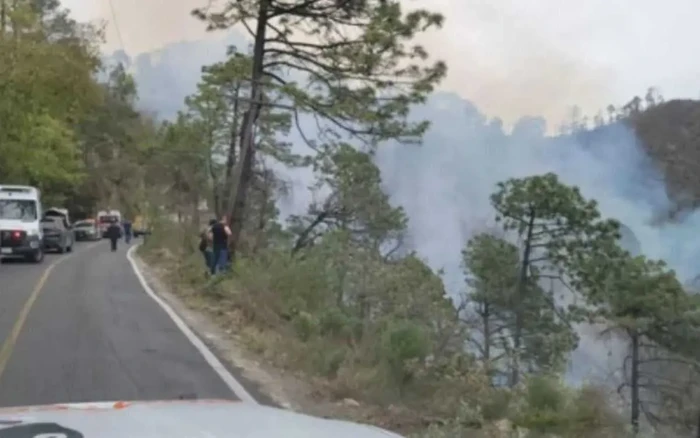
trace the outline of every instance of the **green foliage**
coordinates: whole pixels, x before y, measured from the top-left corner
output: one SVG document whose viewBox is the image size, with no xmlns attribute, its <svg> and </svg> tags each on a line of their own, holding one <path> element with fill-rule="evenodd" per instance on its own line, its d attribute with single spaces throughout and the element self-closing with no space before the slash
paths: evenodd
<svg viewBox="0 0 700 438">
<path fill-rule="evenodd" d="M 614 220 L 602 220 L 595 200 L 585 200 L 578 188 L 562 184 L 556 174 L 549 173 L 544 175 L 510 180 L 498 184 L 498 191 L 491 196 L 491 202 L 497 213 L 497 221 L 501 222 L 506 231 L 514 231 L 522 238 L 528 238 L 533 246 L 537 245 L 543 249 L 543 255 L 555 271 L 575 270 L 574 262 L 583 254 L 595 253 L 601 246 L 619 239 L 619 223 Z"/>
<path fill-rule="evenodd" d="M 468 297 L 469 306 L 464 317 L 473 329 L 471 341 L 495 381 L 511 374 L 514 365 L 512 346 L 514 342 L 516 318 L 516 312 L 521 311 L 523 316 L 519 334 L 523 339 L 520 365 L 531 371 L 562 371 L 569 353 L 576 346 L 577 335 L 569 323 L 571 318 L 555 306 L 555 299 L 552 293 L 545 292 L 532 277 L 528 277 L 524 295 L 518 295 L 518 287 L 520 264 L 519 251 L 516 246 L 502 239 L 489 234 L 479 234 L 469 240 L 463 252 L 463 260 L 468 283 L 472 289 Z"/>
<path fill-rule="evenodd" d="M 556 378 L 543 376 L 529 378 L 522 396 L 515 405 L 512 420 L 516 427 L 525 429 L 531 437 L 555 436 L 568 437 L 623 437 L 627 435 L 624 423 L 621 419 L 605 400 L 604 395 L 598 389 L 591 387 L 585 387 L 577 391 L 567 388 Z"/>
<path fill-rule="evenodd" d="M 661 261 L 651 261 L 642 256 L 632 257 L 618 246 L 618 224 L 611 220 L 602 220 L 593 201 L 585 201 L 576 188 L 561 185 L 554 174 L 510 181 L 500 186 L 500 191 L 491 198 L 507 231 L 514 230 L 525 242 L 526 249 L 521 257 L 521 267 L 534 261 L 540 263 L 521 279 L 520 285 L 526 285 L 528 280 L 547 278 L 565 279 L 578 296 L 586 299 L 588 306 L 570 310 L 577 321 L 584 314 L 593 322 L 607 325 L 609 333 L 629 343 L 631 354 L 625 360 L 627 379 L 621 387 L 630 389 L 630 423 L 635 434 L 641 429 L 641 412 L 656 426 L 676 416 L 668 410 L 671 405 L 677 411 L 683 409 L 679 400 L 689 400 L 683 385 L 669 384 L 676 379 L 664 375 L 663 369 L 672 366 L 680 371 L 685 368 L 693 371 L 697 366 L 680 357 L 692 357 L 694 348 L 689 348 L 688 336 L 680 333 L 685 330 L 697 333 L 692 302 L 672 271 Z M 533 431 L 553 420 L 551 411 L 534 416 L 536 424 L 528 423 L 527 427 Z M 521 315 L 520 330 L 525 330 L 527 320 L 522 293 L 529 289 L 521 287 L 518 297 Z M 665 400 L 662 404 L 649 402 L 650 398 Z M 541 249 L 528 254 L 527 248 Z"/>
<path fill-rule="evenodd" d="M 0 32 L 0 94 L 4 97 L 0 103 L 0 173 L 5 181 L 39 186 L 50 200 L 61 201 L 65 194 L 84 177 L 80 151 L 80 139 L 74 129 L 77 122 L 100 100 L 99 89 L 92 77 L 97 65 L 97 58 L 93 51 L 93 44 L 78 27 L 76 23 L 66 20 L 65 15 L 54 2 L 46 2 L 32 6 L 24 2 L 16 3 L 5 11 L 8 27 Z"/>
<path fill-rule="evenodd" d="M 157 141 L 154 146 L 144 151 L 146 164 L 144 174 L 145 186 L 159 189 L 157 193 L 149 193 L 149 197 L 165 207 L 170 211 L 189 214 L 202 198 L 206 199 L 201 192 L 201 188 L 206 182 L 208 177 L 207 172 L 208 159 L 201 147 L 202 131 L 202 125 L 181 113 L 174 122 L 166 122 L 161 125 L 157 134 Z"/>
<path fill-rule="evenodd" d="M 390 376 L 398 381 L 401 387 L 411 378 L 411 373 L 407 366 L 410 361 L 423 361 L 432 349 L 430 343 L 430 339 L 424 327 L 409 321 L 398 321 L 391 324 L 383 334 L 382 345 L 384 355 L 390 368 Z"/>
<path fill-rule="evenodd" d="M 608 264 L 609 277 L 606 283 L 605 304 L 599 311 L 598 315 L 608 321 L 613 321 L 623 328 L 647 333 L 650 329 L 678 321 L 689 308 L 689 299 L 673 271 L 667 270 L 665 262 L 648 260 L 642 256 L 634 258 L 624 255 Z"/>
<path fill-rule="evenodd" d="M 93 202 L 91 206 L 92 214 L 97 210 L 110 206 L 121 209 L 126 214 L 130 216 L 143 213 L 146 198 L 145 187 L 151 169 L 144 166 L 152 158 L 152 150 L 156 145 L 157 128 L 154 122 L 138 113 L 134 107 L 137 100 L 137 90 L 133 79 L 126 71 L 123 65 L 119 64 L 110 69 L 107 81 L 101 85 L 102 100 L 87 117 L 83 118 L 79 126 L 82 146 L 81 150 L 87 173 L 79 192 L 89 194 Z"/>
<path fill-rule="evenodd" d="M 409 123 L 406 118 L 411 105 L 423 102 L 426 96 L 445 75 L 446 67 L 443 62 L 427 63 L 428 54 L 421 46 L 411 43 L 415 36 L 428 29 L 441 26 L 443 19 L 441 15 L 422 10 L 404 13 L 398 1 L 375 0 L 351 3 L 340 3 L 329 0 L 314 0 L 290 7 L 287 3 L 274 0 L 248 0 L 226 5 L 220 11 L 196 10 L 195 15 L 209 22 L 211 28 L 225 28 L 254 17 L 259 21 L 258 29 L 264 27 L 264 32 L 256 35 L 255 48 L 265 55 L 261 62 L 261 75 L 255 75 L 257 80 L 268 80 L 293 102 L 296 111 L 305 111 L 321 116 L 339 131 L 373 143 L 390 138 L 417 140 L 427 127 L 427 123 Z M 298 32 L 302 27 L 305 34 L 313 37 L 313 43 L 302 40 Z M 283 77 L 276 70 L 282 68 L 289 69 L 289 74 Z"/>
<path fill-rule="evenodd" d="M 325 336 L 339 338 L 353 338 L 352 328 L 353 324 L 351 316 L 346 313 L 343 309 L 335 307 L 331 307 L 322 312 L 319 319 L 319 323 L 320 335 Z"/>
<path fill-rule="evenodd" d="M 298 343 L 298 353 L 291 354 L 289 360 L 297 360 L 310 372 L 339 380 L 348 373 L 363 373 L 365 369 L 376 387 L 373 397 L 384 397 L 383 392 L 396 393 L 408 390 L 414 381 L 412 377 L 424 367 L 426 358 L 431 354 L 441 361 L 453 353 L 464 342 L 455 331 L 456 317 L 454 309 L 444 295 L 444 288 L 439 278 L 418 259 L 412 256 L 387 263 L 340 232 L 329 233 L 318 245 L 306 250 L 303 257 L 289 257 L 289 253 L 278 250 L 266 250 L 253 258 L 242 259 L 236 268 L 236 288 L 245 291 L 244 295 L 232 297 L 251 323 L 264 325 L 274 321 L 289 329 Z M 291 344 L 283 350 L 289 352 Z M 249 301 L 248 294 L 255 299 Z"/>
<path fill-rule="evenodd" d="M 577 389 L 568 388 L 556 378 L 549 376 L 529 377 L 523 390 L 507 392 L 500 391 L 490 392 L 484 395 L 483 407 L 477 408 L 468 404 L 462 404 L 455 418 L 443 425 L 433 425 L 423 432 L 415 434 L 416 438 L 491 437 L 516 437 L 539 438 L 549 437 L 570 438 L 620 438 L 631 437 L 622 419 L 609 404 L 600 388 L 588 387 Z M 489 414 L 498 407 L 497 415 Z M 490 417 L 495 421 L 489 422 L 484 421 Z"/>
<path fill-rule="evenodd" d="M 592 295 L 598 306 L 593 317 L 609 326 L 609 331 L 614 332 L 629 345 L 630 354 L 625 358 L 625 380 L 620 388 L 630 389 L 631 416 L 630 421 L 636 431 L 640 428 L 642 411 L 653 426 L 665 425 L 677 428 L 686 421 L 678 421 L 694 398 L 692 384 L 685 380 L 695 374 L 697 369 L 697 350 L 694 346 L 689 348 L 688 340 L 694 337 L 698 326 L 693 314 L 693 300 L 684 290 L 674 273 L 661 261 L 651 261 L 642 256 L 632 257 L 623 251 L 617 251 L 603 263 L 599 261 L 593 262 L 598 278 L 602 279 Z"/>
<path fill-rule="evenodd" d="M 240 181 L 236 180 L 236 167 L 242 164 L 243 150 L 241 140 L 245 122 L 245 116 L 250 106 L 250 81 L 248 77 L 252 64 L 252 58 L 230 47 L 227 60 L 203 68 L 203 74 L 196 93 L 186 99 L 187 112 L 179 117 L 196 126 L 198 140 L 190 143 L 191 153 L 206 160 L 199 168 L 205 179 L 196 187 L 200 190 L 210 188 L 211 194 L 208 198 L 218 215 L 225 213 L 232 215 L 234 195 Z M 289 133 L 291 125 L 291 114 L 287 111 L 281 111 L 277 105 L 280 99 L 277 94 L 267 93 L 264 97 L 265 105 L 260 112 L 256 137 L 256 151 L 250 159 L 251 167 L 244 172 L 247 195 L 255 197 L 262 194 L 264 199 L 254 200 L 248 208 L 259 210 L 249 212 L 246 216 L 260 219 L 245 225 L 249 227 L 272 226 L 266 221 L 271 217 L 276 217 L 273 206 L 267 205 L 264 212 L 260 212 L 261 204 L 267 204 L 283 186 L 275 174 L 267 170 L 267 160 L 272 159 L 289 166 L 299 166 L 309 161 L 308 157 L 301 157 L 291 152 L 291 143 L 280 141 L 279 136 Z"/>
<path fill-rule="evenodd" d="M 336 378 L 344 363 L 349 356 L 349 352 L 346 348 L 329 346 L 324 345 L 325 349 L 316 353 L 314 356 L 313 366 L 320 375 L 329 378 Z"/>
<path fill-rule="evenodd" d="M 293 320 L 295 329 L 297 334 L 302 341 L 308 341 L 311 337 L 317 331 L 317 327 L 318 323 L 313 315 L 303 311 L 302 311 L 295 315 Z"/>
<path fill-rule="evenodd" d="M 0 93 L 4 97 L 0 103 L 0 171 L 3 183 L 22 183 L 39 186 L 48 204 L 65 206 L 74 212 L 74 217 L 93 215 L 96 209 L 107 204 L 131 213 L 134 194 L 140 190 L 140 152 L 153 136 L 154 129 L 134 109 L 136 91 L 134 82 L 120 65 L 112 70 L 106 83 L 97 83 L 95 76 L 101 66 L 99 54 L 100 32 L 95 26 L 75 22 L 57 0 L 35 0 L 6 3 L 2 11 L 4 27 L 0 32 Z"/>
<path fill-rule="evenodd" d="M 576 337 L 571 324 L 582 320 L 583 309 L 571 304 L 567 305 L 556 299 L 555 288 L 568 288 L 571 294 L 578 294 L 586 278 L 582 267 L 592 255 L 607 254 L 603 251 L 616 246 L 619 224 L 613 220 L 602 220 L 595 201 L 585 199 L 577 188 L 562 184 L 554 173 L 510 180 L 498 184 L 498 189 L 491 197 L 491 202 L 497 214 L 496 219 L 507 233 L 514 233 L 521 242 L 521 248 L 486 237 L 468 244 L 464 260 L 468 270 L 475 269 L 477 293 L 473 298 L 480 309 L 482 328 L 487 328 L 486 337 L 491 342 L 493 330 L 502 330 L 503 322 L 492 328 L 484 317 L 493 318 L 505 304 L 508 309 L 506 320 L 511 334 L 509 345 L 498 345 L 507 352 L 510 348 L 510 384 L 515 385 L 528 361 L 538 369 L 556 370 L 564 366 L 566 354 L 576 347 Z M 491 264 L 500 258 L 505 264 Z M 493 284 L 506 281 L 511 284 Z"/>
<path fill-rule="evenodd" d="M 256 21 L 249 78 L 250 98 L 240 128 L 241 157 L 231 175 L 227 208 L 231 213 L 232 236 L 230 248 L 233 255 L 239 249 L 256 154 L 261 145 L 255 140 L 258 123 L 264 116 L 265 109 L 272 106 L 283 107 L 292 113 L 297 128 L 310 147 L 321 154 L 343 144 L 344 137 L 350 137 L 372 147 L 384 140 L 419 141 L 428 126 L 427 122 L 409 122 L 408 117 L 411 104 L 423 102 L 445 74 L 446 66 L 441 61 L 427 66 L 428 55 L 422 46 L 410 44 L 417 34 L 442 23 L 442 16 L 421 9 L 404 14 L 398 1 L 375 0 L 355 3 L 351 6 L 327 0 L 314 0 L 293 6 L 276 0 L 247 0 L 224 6 L 221 10 L 210 9 L 193 11 L 194 15 L 208 22 L 210 29 L 224 28 L 251 20 Z M 309 140 L 300 127 L 297 116 L 301 112 L 312 113 L 318 123 L 317 140 Z M 285 100 L 283 105 L 271 103 L 266 90 Z M 313 42 L 299 40 L 299 31 L 310 37 Z M 308 230 L 297 243 L 305 244 Z M 263 129 L 270 129 L 274 123 L 263 123 Z"/>
<path fill-rule="evenodd" d="M 359 151 L 347 144 L 342 144 L 332 152 L 319 155 L 316 168 L 318 179 L 315 188 L 317 192 L 330 191 L 323 201 L 311 203 L 307 214 L 303 216 L 295 216 L 290 219 L 290 229 L 298 235 L 294 250 L 297 251 L 311 244 L 327 231 L 341 230 L 347 231 L 353 240 L 378 250 L 383 243 L 399 240 L 407 225 L 407 219 L 402 208 L 392 206 L 386 193 L 382 192 L 380 172 L 369 154 Z"/>
</svg>

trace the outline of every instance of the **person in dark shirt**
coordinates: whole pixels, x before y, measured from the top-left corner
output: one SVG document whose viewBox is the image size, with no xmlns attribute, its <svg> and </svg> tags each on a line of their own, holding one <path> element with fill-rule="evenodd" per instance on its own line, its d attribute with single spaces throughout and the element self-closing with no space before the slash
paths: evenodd
<svg viewBox="0 0 700 438">
<path fill-rule="evenodd" d="M 114 252 L 117 250 L 117 242 L 121 234 L 121 230 L 117 221 L 113 221 L 108 228 L 106 234 L 110 241 L 111 245 L 111 251 Z"/>
<path fill-rule="evenodd" d="M 220 220 L 211 226 L 208 233 L 209 240 L 212 246 L 212 255 L 210 267 L 211 273 L 213 275 L 225 269 L 228 263 L 228 243 L 231 231 L 227 223 L 227 217 L 223 216 Z"/>
</svg>

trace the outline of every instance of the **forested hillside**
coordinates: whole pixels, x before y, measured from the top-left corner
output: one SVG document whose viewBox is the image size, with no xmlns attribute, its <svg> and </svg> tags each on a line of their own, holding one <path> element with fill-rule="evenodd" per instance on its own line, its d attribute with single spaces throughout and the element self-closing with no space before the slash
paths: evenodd
<svg viewBox="0 0 700 438">
<path fill-rule="evenodd" d="M 478 427 L 504 426 L 503 419 L 522 428 L 571 436 L 621 435 L 625 421 L 603 407 L 616 401 L 618 384 L 633 425 L 644 422 L 692 434 L 695 429 L 694 395 L 685 394 L 689 380 L 666 386 L 668 368 L 651 367 L 647 362 L 676 363 L 684 335 L 660 335 L 680 324 L 693 326 L 692 304 L 672 270 L 639 255 L 673 256 L 672 265 L 687 255 L 673 247 L 681 238 L 672 235 L 667 247 L 647 238 L 655 228 L 649 222 L 670 207 L 659 171 L 636 134 L 633 116 L 665 106 L 651 89 L 649 102 L 634 109 L 610 107 L 609 114 L 590 123 L 576 114 L 555 138 L 546 137 L 544 120 L 524 117 L 509 134 L 497 119 L 489 119 L 470 103 L 450 94 L 421 91 L 428 101 L 416 100 L 409 113 L 384 109 L 375 116 L 372 91 L 331 88 L 325 75 L 347 79 L 355 73 L 351 68 L 323 66 L 274 45 L 284 56 L 279 63 L 308 72 L 314 81 L 303 91 L 286 82 L 281 72 L 269 71 L 258 140 L 240 237 L 236 244 L 237 262 L 231 279 L 207 286 L 218 291 L 214 315 L 243 332 L 254 348 L 280 367 L 299 369 L 327 381 L 329 397 L 358 399 L 364 405 L 396 403 L 423 416 L 379 415 L 371 419 L 401 430 L 417 430 L 428 422 L 448 436 Z M 220 213 L 233 212 L 238 158 L 250 92 L 248 79 L 254 59 L 238 46 L 226 61 L 205 67 L 198 89 L 188 97 L 173 129 L 200 125 L 204 155 L 211 157 L 207 175 L 210 205 Z M 570 394 L 556 379 L 568 370 L 581 379 L 607 358 L 611 347 L 600 340 L 600 332 L 615 340 L 614 359 L 597 376 L 618 371 L 612 394 L 589 388 Z M 158 257 L 175 261 L 175 284 L 203 287 L 198 277 L 200 261 L 192 241 L 184 259 L 177 248 L 152 247 Z M 627 248 L 637 259 L 619 250 L 620 225 L 598 217 L 600 213 L 625 222 Z M 405 138 L 403 116 L 411 123 L 429 120 L 432 125 Z M 298 211 L 280 222 L 276 206 L 289 211 L 290 198 Z M 315 60 L 323 61 L 323 48 L 313 47 Z M 326 112 L 337 103 L 342 120 Z M 599 410 L 577 413 L 594 402 Z M 330 94 L 308 95 L 316 86 Z M 625 361 L 628 347 L 637 352 Z M 423 146 L 411 145 L 420 136 Z M 304 194 L 304 182 L 313 188 Z"/>
<path fill-rule="evenodd" d="M 195 88 L 167 123 L 137 112 L 137 82 L 126 72 L 135 64 L 102 65 L 99 29 L 71 21 L 55 1 L 19 1 L 3 11 L 0 20 L 0 182 L 37 184 L 50 202 L 87 215 L 105 204 L 148 216 L 154 229 L 141 254 L 154 266 L 167 271 L 167 280 L 185 300 L 243 339 L 247 347 L 267 362 L 298 373 L 314 385 L 319 400 L 351 400 L 338 415 L 372 422 L 420 437 L 499 436 L 528 431 L 529 436 L 624 437 L 650 427 L 665 436 L 695 436 L 700 415 L 698 388 L 698 302 L 680 283 L 697 274 L 693 257 L 699 251 L 687 235 L 694 216 L 679 217 L 679 224 L 657 225 L 678 205 L 694 207 L 694 102 L 662 102 L 653 94 L 589 123 L 576 113 L 557 137 L 547 137 L 543 120 L 525 117 L 509 132 L 465 100 L 435 91 L 448 67 L 411 42 L 419 31 L 440 25 L 444 17 L 430 11 L 404 12 L 396 1 L 342 2 L 315 0 L 292 7 L 277 1 L 249 0 L 232 10 L 195 13 L 212 28 L 225 28 L 245 18 L 257 18 L 257 30 L 250 29 L 252 47 L 233 47 L 221 61 L 206 65 Z M 206 218 L 227 215 L 233 232 L 231 273 L 206 279 L 196 240 Z M 600 333 L 617 341 L 610 367 L 620 385 L 566 385 L 562 376 L 609 355 Z M 172 115 L 166 89 L 186 82 L 174 71 L 169 79 L 154 73 L 164 88 L 142 81 L 138 85 Z M 294 177 L 311 186 L 308 192 L 292 191 Z M 148 71 L 149 61 L 142 56 L 138 71 Z M 316 39 L 300 39 L 300 28 Z M 176 224 L 166 218 L 166 213 L 177 213 Z M 202 216 L 202 200 L 211 208 Z"/>
<path fill-rule="evenodd" d="M 700 140 L 699 132 L 700 102 L 693 100 L 676 100 L 641 111 L 636 109 L 631 116 L 631 123 L 650 156 L 663 172 L 668 191 L 674 201 L 675 207 L 671 212 L 671 217 L 675 217 L 677 212 L 697 208 L 700 197 L 700 178 L 698 168 L 700 157 L 697 145 Z"/>
</svg>

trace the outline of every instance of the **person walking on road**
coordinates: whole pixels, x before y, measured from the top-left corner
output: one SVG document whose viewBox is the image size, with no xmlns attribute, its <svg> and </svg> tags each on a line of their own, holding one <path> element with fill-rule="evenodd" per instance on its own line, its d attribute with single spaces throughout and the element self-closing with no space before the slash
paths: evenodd
<svg viewBox="0 0 700 438">
<path fill-rule="evenodd" d="M 126 219 L 123 223 L 123 224 L 125 243 L 128 244 L 130 243 L 132 236 L 132 224 L 130 220 Z"/>
<path fill-rule="evenodd" d="M 113 221 L 108 228 L 106 234 L 110 241 L 111 247 L 111 251 L 113 252 L 117 251 L 117 242 L 121 234 L 121 230 L 119 225 L 117 221 Z"/>
<path fill-rule="evenodd" d="M 213 224 L 208 231 L 208 238 L 212 245 L 212 254 L 210 268 L 211 274 L 213 275 L 225 269 L 228 264 L 228 242 L 232 232 L 227 224 L 227 217 L 223 216 L 220 221 Z"/>
</svg>

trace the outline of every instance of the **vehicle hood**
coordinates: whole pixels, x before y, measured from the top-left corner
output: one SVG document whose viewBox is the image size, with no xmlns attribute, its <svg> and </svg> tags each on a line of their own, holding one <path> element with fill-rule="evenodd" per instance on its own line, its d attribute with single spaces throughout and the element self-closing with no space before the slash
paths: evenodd
<svg viewBox="0 0 700 438">
<path fill-rule="evenodd" d="M 222 400 L 207 400 L 185 401 L 172 401 L 140 402 L 111 402 L 64 404 L 0 409 L 0 438 L 7 437 L 17 438 L 43 436 L 58 436 L 69 438 L 291 438 L 402 438 L 398 435 L 370 426 L 342 421 L 317 418 L 285 410 L 257 405 L 252 403 Z"/>
<path fill-rule="evenodd" d="M 7 230 L 14 230 L 29 231 L 34 230 L 39 231 L 38 221 L 26 221 L 16 220 L 0 219 L 0 229 Z"/>
<path fill-rule="evenodd" d="M 50 208 L 46 210 L 45 209 L 44 215 L 46 216 L 63 217 L 68 217 L 67 210 L 64 209 Z"/>
</svg>

